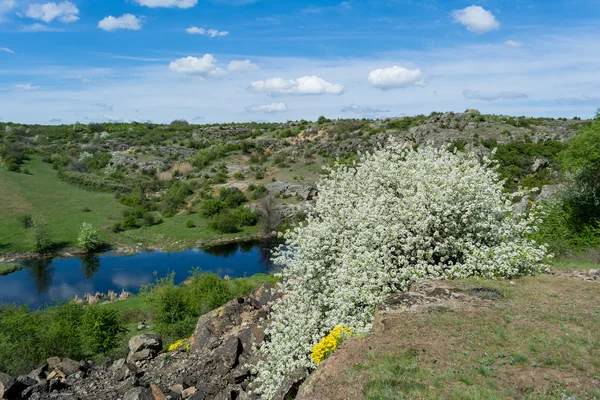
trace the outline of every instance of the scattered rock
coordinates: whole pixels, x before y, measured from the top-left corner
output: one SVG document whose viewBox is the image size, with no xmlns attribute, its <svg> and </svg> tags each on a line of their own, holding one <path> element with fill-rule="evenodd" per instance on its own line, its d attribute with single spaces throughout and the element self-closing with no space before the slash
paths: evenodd
<svg viewBox="0 0 600 400">
<path fill-rule="evenodd" d="M 135 362 L 147 360 L 154 358 L 162 349 L 162 339 L 160 335 L 156 334 L 143 334 L 130 338 L 129 345 L 130 352 L 127 358 L 127 362 Z"/>
<path fill-rule="evenodd" d="M 22 391 L 26 389 L 26 386 L 21 382 L 4 373 L 0 372 L 0 399 L 4 399 L 8 400 L 19 399 Z"/>
<path fill-rule="evenodd" d="M 545 159 L 540 157 L 536 157 L 533 164 L 531 168 L 532 173 L 536 173 L 545 168 L 549 165 L 549 162 Z"/>
</svg>

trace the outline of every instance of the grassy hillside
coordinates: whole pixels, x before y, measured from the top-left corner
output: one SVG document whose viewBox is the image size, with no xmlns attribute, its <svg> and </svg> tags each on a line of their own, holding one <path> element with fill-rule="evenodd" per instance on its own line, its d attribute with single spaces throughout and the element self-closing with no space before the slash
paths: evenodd
<svg viewBox="0 0 600 400">
<path fill-rule="evenodd" d="M 49 234 L 55 248 L 74 246 L 82 223 L 87 221 L 100 229 L 103 240 L 114 245 L 136 243 L 143 243 L 149 246 L 175 245 L 180 241 L 182 246 L 192 244 L 199 240 L 251 234 L 260 230 L 255 226 L 242 228 L 235 234 L 218 234 L 209 228 L 209 220 L 201 218 L 197 215 L 180 214 L 166 219 L 161 224 L 113 234 L 110 229 L 113 224 L 121 219 L 123 210 L 128 208 L 118 202 L 112 194 L 87 191 L 58 179 L 57 172 L 47 164 L 42 162 L 39 157 L 35 156 L 23 164 L 23 168 L 29 171 L 29 174 L 11 172 L 0 167 L 0 198 L 4 199 L 0 212 L 0 252 L 30 250 L 29 243 L 30 230 L 22 227 L 19 218 L 26 215 L 40 215 L 46 220 Z M 184 227 L 188 220 L 192 220 L 195 226 L 191 228 Z"/>
<path fill-rule="evenodd" d="M 112 194 L 89 192 L 59 180 L 56 171 L 50 168 L 49 164 L 42 163 L 39 157 L 34 157 L 25 163 L 23 167 L 29 170 L 30 174 L 14 173 L 0 167 L 0 196 L 3 200 L 0 209 L 0 251 L 28 251 L 28 230 L 22 227 L 18 217 L 25 215 L 42 215 L 47 222 L 49 234 L 56 246 L 64 247 L 74 243 L 82 223 L 88 222 L 101 229 L 102 235 L 107 236 L 105 230 L 111 225 L 111 221 L 118 220 L 122 211 L 125 207 L 117 202 Z M 91 211 L 83 211 L 85 207 Z"/>
<path fill-rule="evenodd" d="M 406 312 L 390 318 L 384 331 L 363 339 L 354 339 L 346 343 L 324 364 L 318 380 L 313 382 L 314 388 L 312 400 L 361 399 L 375 400 L 402 399 L 550 399 L 570 398 L 581 399 L 600 399 L 600 313 L 600 284 L 576 279 L 544 275 L 519 279 L 515 281 L 468 280 L 447 282 L 454 287 L 466 290 L 483 287 L 498 290 L 505 297 L 477 307 L 457 307 L 431 306 L 417 312 Z"/>
</svg>

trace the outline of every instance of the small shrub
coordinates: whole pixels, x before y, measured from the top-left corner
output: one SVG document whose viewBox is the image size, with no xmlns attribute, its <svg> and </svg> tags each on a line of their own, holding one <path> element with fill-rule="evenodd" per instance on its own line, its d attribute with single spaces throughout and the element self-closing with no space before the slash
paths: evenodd
<svg viewBox="0 0 600 400">
<path fill-rule="evenodd" d="M 77 245 L 88 252 L 92 251 L 99 247 L 100 243 L 99 231 L 90 223 L 84 222 L 81 227 L 77 241 Z"/>
<path fill-rule="evenodd" d="M 226 234 L 227 233 L 235 233 L 239 231 L 239 227 L 238 222 L 235 216 L 229 211 L 225 211 L 220 214 L 214 216 L 209 225 L 210 228 L 220 233 Z"/>
<path fill-rule="evenodd" d="M 185 225 L 187 229 L 188 228 L 194 228 L 196 226 L 194 222 L 191 220 L 187 220 Z"/>
<path fill-rule="evenodd" d="M 30 242 L 32 251 L 39 253 L 41 253 L 45 251 L 49 248 L 51 243 L 47 229 L 46 221 L 43 218 L 38 216 L 33 218 L 31 226 L 32 229 L 30 233 Z"/>
<path fill-rule="evenodd" d="M 19 217 L 18 218 L 20 222 L 22 227 L 26 229 L 31 228 L 33 225 L 33 219 L 31 215 L 27 214 L 26 214 Z"/>
<path fill-rule="evenodd" d="M 127 331 L 118 311 L 111 306 L 103 305 L 88 305 L 85 309 L 81 322 L 81 330 L 87 349 L 96 354 L 108 352 L 119 345 L 122 334 Z"/>
<path fill-rule="evenodd" d="M 233 211 L 234 216 L 240 226 L 253 226 L 257 224 L 261 216 L 259 212 L 247 207 L 240 207 Z"/>
</svg>

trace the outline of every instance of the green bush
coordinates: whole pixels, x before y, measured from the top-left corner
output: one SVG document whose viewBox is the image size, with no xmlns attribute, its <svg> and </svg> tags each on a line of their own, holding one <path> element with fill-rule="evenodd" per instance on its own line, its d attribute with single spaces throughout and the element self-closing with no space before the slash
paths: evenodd
<svg viewBox="0 0 600 400">
<path fill-rule="evenodd" d="M 104 192 L 125 192 L 129 191 L 129 187 L 123 184 L 119 183 L 113 181 L 98 175 L 73 171 L 68 171 L 63 169 L 59 171 L 58 176 L 60 179 L 68 183 L 89 191 Z"/>
<path fill-rule="evenodd" d="M 85 310 L 81 320 L 81 333 L 87 349 L 93 353 L 105 353 L 114 348 L 121 342 L 121 338 L 126 329 L 119 312 L 109 305 L 88 305 Z"/>
<path fill-rule="evenodd" d="M 80 328 L 81 321 L 85 311 L 83 307 L 73 302 L 68 302 L 47 308 L 43 314 L 47 324 L 45 331 L 45 339 L 47 343 L 47 354 L 66 356 L 75 359 L 82 359 L 85 355 Z"/>
<path fill-rule="evenodd" d="M 248 201 L 247 200 L 244 194 L 241 190 L 237 188 L 232 187 L 230 188 L 221 188 L 219 192 L 219 200 L 223 203 L 226 208 L 235 208 L 244 203 Z"/>
<path fill-rule="evenodd" d="M 199 208 L 202 215 L 206 217 L 211 217 L 221 212 L 226 206 L 217 198 L 210 198 L 205 200 L 200 204 Z"/>
<path fill-rule="evenodd" d="M 84 222 L 82 225 L 77 241 L 77 245 L 88 252 L 92 251 L 96 249 L 100 246 L 101 242 L 98 230 L 90 223 Z"/>
<path fill-rule="evenodd" d="M 255 210 L 247 207 L 239 207 L 233 211 L 233 215 L 237 222 L 241 226 L 255 226 L 258 222 L 260 220 L 261 214 Z"/>
<path fill-rule="evenodd" d="M 28 372 L 39 365 L 45 358 L 49 356 L 44 349 L 44 344 L 47 343 L 46 339 L 46 333 L 43 328 L 43 320 L 39 313 L 31 313 L 27 306 L 19 307 L 12 305 L 4 305 L 0 307 L 0 371 L 15 375 Z"/>
<path fill-rule="evenodd" d="M 31 226 L 32 228 L 30 234 L 30 243 L 32 251 L 39 253 L 46 251 L 51 245 L 50 239 L 47 230 L 46 222 L 43 218 L 38 216 L 33 218 Z"/>
<path fill-rule="evenodd" d="M 237 220 L 235 216 L 228 210 L 227 210 L 213 217 L 209 225 L 210 228 L 220 233 L 226 234 L 227 233 L 235 233 L 239 231 L 239 225 Z"/>
<path fill-rule="evenodd" d="M 189 303 L 195 314 L 199 316 L 222 305 L 232 299 L 233 295 L 229 290 L 226 283 L 217 275 L 213 273 L 207 273 L 201 274 L 197 269 L 191 277 L 187 286 L 187 298 Z"/>
<path fill-rule="evenodd" d="M 31 228 L 33 224 L 33 219 L 31 215 L 30 214 L 26 214 L 18 217 L 22 227 L 26 229 Z"/>
</svg>

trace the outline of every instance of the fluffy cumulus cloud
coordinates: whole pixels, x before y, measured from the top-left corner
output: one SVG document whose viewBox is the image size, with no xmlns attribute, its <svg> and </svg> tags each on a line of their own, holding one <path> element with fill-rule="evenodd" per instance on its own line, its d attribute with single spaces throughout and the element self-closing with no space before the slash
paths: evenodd
<svg viewBox="0 0 600 400">
<path fill-rule="evenodd" d="M 215 78 L 222 77 L 231 73 L 256 71 L 260 68 L 249 60 L 235 60 L 230 62 L 227 66 L 222 68 L 217 65 L 217 59 L 211 54 L 205 54 L 202 58 L 190 56 L 174 60 L 170 63 L 169 68 L 171 71 L 184 74 L 190 74 Z"/>
<path fill-rule="evenodd" d="M 198 0 L 134 0 L 137 4 L 151 8 L 157 8 L 161 7 L 170 8 L 184 8 L 182 9 L 194 7 L 198 2 Z"/>
<path fill-rule="evenodd" d="M 0 52 L 3 52 L 11 54 L 15 54 L 15 52 L 9 48 L 5 47 L 0 47 Z"/>
<path fill-rule="evenodd" d="M 223 75 L 224 71 L 216 65 L 217 60 L 212 54 L 206 54 L 201 58 L 190 56 L 174 60 L 169 65 L 169 69 L 174 72 L 186 74 L 192 74 L 215 77 Z"/>
<path fill-rule="evenodd" d="M 470 99 L 488 101 L 504 100 L 521 99 L 530 97 L 524 93 L 513 91 L 489 92 L 484 92 L 467 89 L 462 93 L 465 98 Z"/>
<path fill-rule="evenodd" d="M 30 18 L 40 20 L 48 23 L 56 19 L 65 23 L 74 22 L 79 20 L 79 10 L 76 5 L 68 1 L 65 1 L 60 3 L 51 2 L 43 4 L 31 4 L 24 15 Z"/>
<path fill-rule="evenodd" d="M 465 26 L 470 31 L 477 34 L 482 34 L 499 28 L 500 25 L 493 14 L 489 11 L 479 6 L 472 5 L 463 9 L 454 11 L 453 16 L 455 21 Z"/>
<path fill-rule="evenodd" d="M 260 105 L 253 105 L 245 107 L 246 112 L 256 112 L 275 113 L 288 111 L 288 107 L 285 103 L 279 102 L 281 103 L 275 103 Z"/>
<path fill-rule="evenodd" d="M 421 70 L 417 68 L 413 70 L 398 66 L 392 66 L 394 67 L 373 70 L 369 73 L 368 78 L 369 83 L 375 87 L 385 90 L 395 88 L 401 88 L 413 85 L 421 86 L 425 84 L 423 74 Z"/>
<path fill-rule="evenodd" d="M 286 94 L 293 95 L 316 95 L 331 94 L 338 95 L 342 94 L 344 90 L 344 86 L 340 84 L 335 84 L 328 82 L 321 78 L 316 76 L 306 76 L 296 79 L 292 79 L 286 80 L 279 77 L 252 82 L 250 86 L 251 91 L 276 95 Z"/>
<path fill-rule="evenodd" d="M 142 30 L 142 22 L 139 18 L 132 14 L 127 13 L 119 17 L 108 16 L 100 21 L 97 26 L 101 29 L 107 31 L 113 31 L 121 29 L 134 30 Z"/>
<path fill-rule="evenodd" d="M 248 72 L 255 71 L 259 69 L 259 66 L 253 63 L 249 60 L 245 60 L 237 61 L 234 60 L 229 63 L 227 67 L 227 70 L 231 72 Z"/>
<path fill-rule="evenodd" d="M 350 112 L 358 114 L 366 115 L 370 115 L 382 113 L 386 113 L 390 112 L 390 110 L 359 105 L 354 103 L 349 106 L 346 106 L 341 109 L 341 112 Z"/>
<path fill-rule="evenodd" d="M 505 45 L 509 47 L 516 48 L 518 48 L 522 46 L 522 44 L 523 43 L 512 40 L 507 40 L 506 42 L 505 40 Z"/>
<path fill-rule="evenodd" d="M 32 83 L 27 83 L 25 84 L 16 84 L 12 86 L 12 90 L 17 91 L 34 91 L 40 89 L 40 86 L 36 86 L 31 84 Z"/>
<path fill-rule="evenodd" d="M 187 34 L 195 34 L 207 36 L 214 38 L 215 37 L 223 37 L 228 35 L 230 33 L 227 31 L 221 31 L 214 29 L 207 29 L 195 27 L 191 27 L 186 29 Z"/>
</svg>

